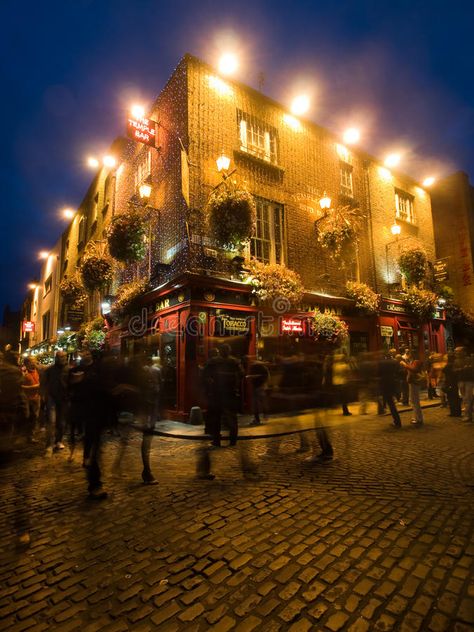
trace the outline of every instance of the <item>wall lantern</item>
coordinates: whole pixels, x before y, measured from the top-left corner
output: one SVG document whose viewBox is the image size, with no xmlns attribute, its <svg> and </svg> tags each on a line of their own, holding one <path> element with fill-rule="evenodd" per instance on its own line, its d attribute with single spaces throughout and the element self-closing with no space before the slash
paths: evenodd
<svg viewBox="0 0 474 632">
<path fill-rule="evenodd" d="M 230 158 L 224 155 L 222 155 L 217 158 L 216 162 L 217 164 L 217 168 L 219 172 L 226 171 L 229 169 L 230 163 Z"/>
<path fill-rule="evenodd" d="M 327 210 L 331 208 L 331 198 L 324 192 L 323 196 L 319 201 L 320 206 L 322 210 Z"/>
<path fill-rule="evenodd" d="M 142 183 L 139 188 L 139 193 L 141 198 L 144 199 L 149 199 L 151 195 L 152 189 L 151 185 L 147 183 Z"/>
<path fill-rule="evenodd" d="M 401 227 L 395 220 L 395 222 L 391 227 L 391 233 L 395 236 L 396 236 L 400 235 L 401 231 Z"/>
</svg>

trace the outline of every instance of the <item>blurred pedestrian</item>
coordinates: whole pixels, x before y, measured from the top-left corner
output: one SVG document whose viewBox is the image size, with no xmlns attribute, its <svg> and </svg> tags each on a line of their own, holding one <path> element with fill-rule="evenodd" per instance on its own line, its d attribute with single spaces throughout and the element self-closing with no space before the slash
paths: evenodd
<svg viewBox="0 0 474 632">
<path fill-rule="evenodd" d="M 37 427 L 39 418 L 41 401 L 40 392 L 40 377 L 37 369 L 35 360 L 31 357 L 27 357 L 24 362 L 22 389 L 25 394 L 28 408 L 27 417 L 27 432 L 29 443 L 38 443 L 37 439 L 35 438 L 35 434 L 38 429 Z"/>
<path fill-rule="evenodd" d="M 407 381 L 409 386 L 410 398 L 415 416 L 411 421 L 411 423 L 419 426 L 423 425 L 424 421 L 420 401 L 420 393 L 422 388 L 426 383 L 427 378 L 426 374 L 423 370 L 423 363 L 417 359 L 412 359 L 408 362 L 402 361 L 401 365 L 407 370 Z"/>
<path fill-rule="evenodd" d="M 266 391 L 270 375 L 268 368 L 262 361 L 256 359 L 250 363 L 248 374 L 246 377 L 250 384 L 251 391 L 253 419 L 249 425 L 256 426 L 261 425 L 260 413 L 266 418 L 267 409 L 266 400 Z"/>
<path fill-rule="evenodd" d="M 444 390 L 447 398 L 449 409 L 449 416 L 456 417 L 461 417 L 461 399 L 459 395 L 458 376 L 458 372 L 455 366 L 455 357 L 454 353 L 449 353 L 447 357 L 447 362 L 443 370 Z"/>
<path fill-rule="evenodd" d="M 463 385 L 463 420 L 469 422 L 473 422 L 474 391 L 474 355 L 469 355 L 465 354 L 463 365 L 459 373 L 459 378 Z"/>
<path fill-rule="evenodd" d="M 399 367 L 398 363 L 391 355 L 384 357 L 382 354 L 378 364 L 380 392 L 384 402 L 388 405 L 395 427 L 400 428 L 401 426 L 401 419 L 396 406 L 395 399 L 399 382 L 399 374 L 398 376 Z"/>
<path fill-rule="evenodd" d="M 68 380 L 69 368 L 67 365 L 67 354 L 63 351 L 56 351 L 54 364 L 49 367 L 42 373 L 40 377 L 43 381 L 41 388 L 44 392 L 46 403 L 46 449 L 48 454 L 52 451 L 56 452 L 65 448 L 63 441 L 68 400 Z M 54 448 L 53 445 L 53 435 L 54 437 Z"/>
</svg>

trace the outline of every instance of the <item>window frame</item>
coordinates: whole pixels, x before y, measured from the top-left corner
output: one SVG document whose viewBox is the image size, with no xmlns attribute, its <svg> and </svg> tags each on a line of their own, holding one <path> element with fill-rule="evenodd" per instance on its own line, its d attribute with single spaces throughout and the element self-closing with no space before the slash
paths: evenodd
<svg viewBox="0 0 474 632">
<path fill-rule="evenodd" d="M 353 179 L 353 169 L 352 165 L 346 162 L 342 161 L 340 163 L 340 188 L 341 194 L 351 198 L 354 196 Z M 349 175 L 350 186 L 348 186 L 343 175 L 344 174 Z"/>
<path fill-rule="evenodd" d="M 412 225 L 417 225 L 415 210 L 414 206 L 415 198 L 414 196 L 401 189 L 395 189 L 395 216 L 397 220 L 400 220 Z M 409 203 L 409 209 L 408 213 L 402 212 L 400 202 L 402 200 Z"/>
<path fill-rule="evenodd" d="M 274 201 L 258 196 L 253 196 L 257 207 L 257 212 L 256 233 L 251 239 L 248 249 L 251 256 L 264 263 L 271 264 L 286 264 L 286 233 L 284 205 Z M 262 215 L 266 213 L 266 218 L 259 218 L 259 207 L 260 205 Z M 259 226 L 263 226 L 262 230 L 263 232 L 262 236 L 258 236 Z M 265 253 L 265 247 L 269 248 Z"/>
<path fill-rule="evenodd" d="M 258 118 L 237 108 L 237 122 L 239 145 L 240 150 L 269 164 L 278 165 L 278 133 L 277 129 Z"/>
<path fill-rule="evenodd" d="M 147 179 L 151 177 L 151 151 L 147 148 L 138 156 L 137 161 L 135 167 L 134 177 L 135 183 L 135 190 L 138 191 L 140 185 L 144 183 Z"/>
</svg>

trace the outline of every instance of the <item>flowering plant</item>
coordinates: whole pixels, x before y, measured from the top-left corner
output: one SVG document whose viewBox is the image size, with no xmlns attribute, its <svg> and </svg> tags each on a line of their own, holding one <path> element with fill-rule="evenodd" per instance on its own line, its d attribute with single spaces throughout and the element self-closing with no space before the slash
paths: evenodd
<svg viewBox="0 0 474 632">
<path fill-rule="evenodd" d="M 316 309 L 312 316 L 311 323 L 312 329 L 317 339 L 323 341 L 335 344 L 339 344 L 348 338 L 348 327 L 346 323 L 334 315 L 323 313 Z"/>
<path fill-rule="evenodd" d="M 97 317 L 83 325 L 78 333 L 78 337 L 81 341 L 81 345 L 89 349 L 98 351 L 103 349 L 105 343 L 106 335 L 103 317 Z"/>
<path fill-rule="evenodd" d="M 253 233 L 256 220 L 256 206 L 252 195 L 245 190 L 232 190 L 226 186 L 213 191 L 209 199 L 207 205 L 209 228 L 219 246 L 226 248 L 237 248 L 249 241 Z"/>
<path fill-rule="evenodd" d="M 60 284 L 60 290 L 63 298 L 66 303 L 72 306 L 79 308 L 83 306 L 87 299 L 87 294 L 83 285 L 76 277 L 70 278 L 65 277 Z"/>
<path fill-rule="evenodd" d="M 346 284 L 346 289 L 348 297 L 354 299 L 356 302 L 356 307 L 363 310 L 367 313 L 372 314 L 377 313 L 380 302 L 380 295 L 373 291 L 367 284 L 363 283 L 348 281 Z"/>
<path fill-rule="evenodd" d="M 142 216 L 135 211 L 130 211 L 116 216 L 109 227 L 107 236 L 109 249 L 111 256 L 117 260 L 124 263 L 132 263 L 142 260 L 146 253 L 145 236 L 146 238 L 145 222 Z"/>
<path fill-rule="evenodd" d="M 420 320 L 429 320 L 432 316 L 437 304 L 438 298 L 436 294 L 429 290 L 421 289 L 415 286 L 411 286 L 405 290 L 404 295 L 403 295 L 408 307 L 409 311 Z"/>
<path fill-rule="evenodd" d="M 113 312 L 118 316 L 122 315 L 133 309 L 137 299 L 145 293 L 147 289 L 147 282 L 140 280 L 138 281 L 133 281 L 123 284 L 119 287 L 113 308 Z"/>
<path fill-rule="evenodd" d="M 280 264 L 266 264 L 261 262 L 256 259 L 251 259 L 247 264 L 250 283 L 253 287 L 253 291 L 260 301 L 264 302 L 277 301 L 284 303 L 288 303 L 288 309 L 291 304 L 296 304 L 300 302 L 303 296 L 304 290 L 300 277 L 297 273 Z"/>
<path fill-rule="evenodd" d="M 329 210 L 327 214 L 317 221 L 317 238 L 319 243 L 324 249 L 328 250 L 330 256 L 334 258 L 340 258 L 349 247 L 351 243 L 357 242 L 358 238 L 358 231 L 360 228 L 362 217 L 358 209 L 348 205 Z"/>
<path fill-rule="evenodd" d="M 398 262 L 400 270 L 405 276 L 408 282 L 408 283 L 418 285 L 425 277 L 427 266 L 427 256 L 424 250 L 418 247 L 414 247 L 406 250 L 399 255 Z"/>
<path fill-rule="evenodd" d="M 108 285 L 113 280 L 113 269 L 111 264 L 107 257 L 95 255 L 88 255 L 85 259 L 81 267 L 80 273 L 85 288 L 90 291 L 101 289 Z"/>
</svg>

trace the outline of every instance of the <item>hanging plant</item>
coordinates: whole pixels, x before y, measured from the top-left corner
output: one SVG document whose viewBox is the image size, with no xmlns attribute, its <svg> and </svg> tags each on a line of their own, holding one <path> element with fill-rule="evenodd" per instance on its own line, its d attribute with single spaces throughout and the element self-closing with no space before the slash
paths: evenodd
<svg viewBox="0 0 474 632">
<path fill-rule="evenodd" d="M 82 308 L 87 299 L 87 294 L 83 285 L 80 280 L 74 277 L 70 278 L 65 277 L 60 284 L 60 291 L 64 301 L 71 307 Z"/>
<path fill-rule="evenodd" d="M 212 192 L 207 204 L 208 218 L 210 231 L 219 246 L 230 249 L 238 249 L 249 241 L 254 231 L 256 219 L 256 206 L 252 195 L 245 190 L 234 190 L 225 184 Z"/>
<path fill-rule="evenodd" d="M 358 240 L 358 235 L 363 217 L 358 209 L 349 205 L 345 205 L 330 209 L 327 214 L 317 221 L 317 238 L 318 242 L 328 253 L 333 258 L 340 258 L 344 256 Z"/>
<path fill-rule="evenodd" d="M 411 286 L 404 291 L 403 296 L 410 312 L 420 320 L 424 321 L 429 320 L 433 317 L 433 313 L 437 305 L 438 299 L 437 295 L 433 292 L 429 290 L 421 289 L 415 286 Z"/>
<path fill-rule="evenodd" d="M 110 261 L 106 257 L 97 255 L 87 255 L 80 269 L 81 276 L 84 286 L 88 291 L 92 292 L 96 290 L 100 290 L 110 284 L 113 278 L 113 269 Z"/>
<path fill-rule="evenodd" d="M 252 258 L 246 265 L 249 275 L 248 280 L 253 288 L 253 292 L 261 302 L 265 303 L 273 302 L 276 311 L 281 311 L 285 303 L 288 304 L 287 308 L 300 302 L 303 298 L 304 288 L 299 275 L 285 266 L 278 264 L 266 264 Z M 276 303 L 281 304 L 281 309 Z"/>
<path fill-rule="evenodd" d="M 400 270 L 406 278 L 408 283 L 411 284 L 418 285 L 425 277 L 428 262 L 426 252 L 421 248 L 416 247 L 408 249 L 401 253 L 398 259 L 398 263 Z"/>
<path fill-rule="evenodd" d="M 346 284 L 346 289 L 348 297 L 356 301 L 356 307 L 368 314 L 374 314 L 378 312 L 380 301 L 380 295 L 373 291 L 367 284 L 363 283 L 348 281 Z"/>
<path fill-rule="evenodd" d="M 144 218 L 138 213 L 134 211 L 130 211 L 119 215 L 114 218 L 108 230 L 107 238 L 110 253 L 113 258 L 123 263 L 134 263 L 142 260 L 146 253 L 146 230 Z"/>
<path fill-rule="evenodd" d="M 99 351 L 103 349 L 105 344 L 106 334 L 103 317 L 98 317 L 84 324 L 79 331 L 77 336 L 82 347 L 95 351 Z"/>
<path fill-rule="evenodd" d="M 318 340 L 336 345 L 343 343 L 348 338 L 349 332 L 347 324 L 334 315 L 323 313 L 316 309 L 312 317 L 311 322 L 312 330 L 315 336 Z"/>
<path fill-rule="evenodd" d="M 138 298 L 145 294 L 148 288 L 146 281 L 131 281 L 131 282 L 123 284 L 119 287 L 113 307 L 114 314 L 118 317 L 130 312 L 134 309 Z"/>
</svg>

